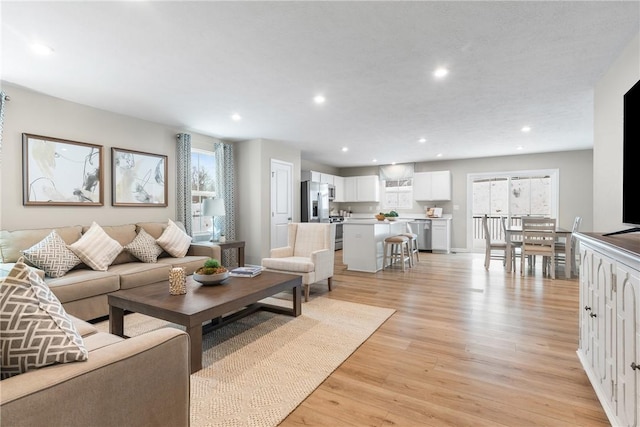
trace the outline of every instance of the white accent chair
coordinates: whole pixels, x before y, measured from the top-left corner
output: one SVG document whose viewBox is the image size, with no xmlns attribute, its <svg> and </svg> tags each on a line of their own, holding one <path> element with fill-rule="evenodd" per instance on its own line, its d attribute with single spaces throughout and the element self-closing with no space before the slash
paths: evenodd
<svg viewBox="0 0 640 427">
<path fill-rule="evenodd" d="M 334 273 L 335 224 L 326 223 L 290 223 L 288 227 L 288 245 L 284 247 L 271 249 L 269 258 L 262 259 L 262 265 L 266 271 L 294 274 L 302 276 L 302 283 L 305 289 L 305 302 L 308 301 L 310 285 L 326 279 L 328 283 L 329 292 L 331 291 L 332 277 Z"/>
</svg>

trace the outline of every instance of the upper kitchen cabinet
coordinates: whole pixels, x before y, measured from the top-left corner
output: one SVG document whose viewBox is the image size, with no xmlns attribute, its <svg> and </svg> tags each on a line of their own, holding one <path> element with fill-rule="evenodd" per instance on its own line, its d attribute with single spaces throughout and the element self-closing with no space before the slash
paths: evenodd
<svg viewBox="0 0 640 427">
<path fill-rule="evenodd" d="M 435 171 L 433 172 L 423 172 L 415 173 L 413 179 L 413 183 L 414 199 L 418 201 L 446 201 L 451 200 L 451 171 Z"/>
<path fill-rule="evenodd" d="M 344 202 L 379 202 L 380 197 L 379 194 L 379 178 L 376 174 L 370 176 L 366 176 L 344 177 Z"/>
<path fill-rule="evenodd" d="M 332 185 L 335 185 L 335 176 L 333 175 L 319 172 L 310 170 L 302 170 L 301 173 L 301 181 L 308 181 L 324 183 Z"/>
<path fill-rule="evenodd" d="M 345 178 L 338 176 L 334 176 L 334 183 L 335 191 L 334 202 L 341 202 L 345 201 L 345 186 L 344 182 Z"/>
</svg>

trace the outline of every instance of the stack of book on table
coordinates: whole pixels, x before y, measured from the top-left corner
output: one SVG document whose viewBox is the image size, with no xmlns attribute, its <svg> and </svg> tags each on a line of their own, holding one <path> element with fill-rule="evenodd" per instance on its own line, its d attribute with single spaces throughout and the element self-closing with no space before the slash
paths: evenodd
<svg viewBox="0 0 640 427">
<path fill-rule="evenodd" d="M 263 268 L 260 266 L 242 266 L 244 267 L 239 267 L 232 269 L 229 273 L 230 276 L 237 277 L 253 277 L 259 275 L 262 271 Z"/>
</svg>

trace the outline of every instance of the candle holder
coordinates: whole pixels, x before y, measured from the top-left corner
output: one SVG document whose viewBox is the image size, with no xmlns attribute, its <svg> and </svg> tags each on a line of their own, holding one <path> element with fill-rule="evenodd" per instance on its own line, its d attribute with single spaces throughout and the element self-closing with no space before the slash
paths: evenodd
<svg viewBox="0 0 640 427">
<path fill-rule="evenodd" d="M 184 268 L 179 267 L 175 267 L 170 270 L 169 276 L 169 282 L 170 286 L 169 290 L 171 295 L 182 295 L 186 294 L 186 273 Z"/>
</svg>

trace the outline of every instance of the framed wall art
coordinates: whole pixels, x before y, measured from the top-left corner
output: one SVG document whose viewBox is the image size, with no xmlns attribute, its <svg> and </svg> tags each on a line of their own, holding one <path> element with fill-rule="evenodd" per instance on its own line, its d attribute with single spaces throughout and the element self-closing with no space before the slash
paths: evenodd
<svg viewBox="0 0 640 427">
<path fill-rule="evenodd" d="M 116 148 L 112 148 L 112 206 L 167 207 L 168 190 L 166 184 L 167 168 L 167 156 Z"/>
<path fill-rule="evenodd" d="M 103 146 L 61 139 L 23 133 L 23 206 L 39 205 L 54 206 L 58 205 L 91 206 L 103 206 Z"/>
</svg>

